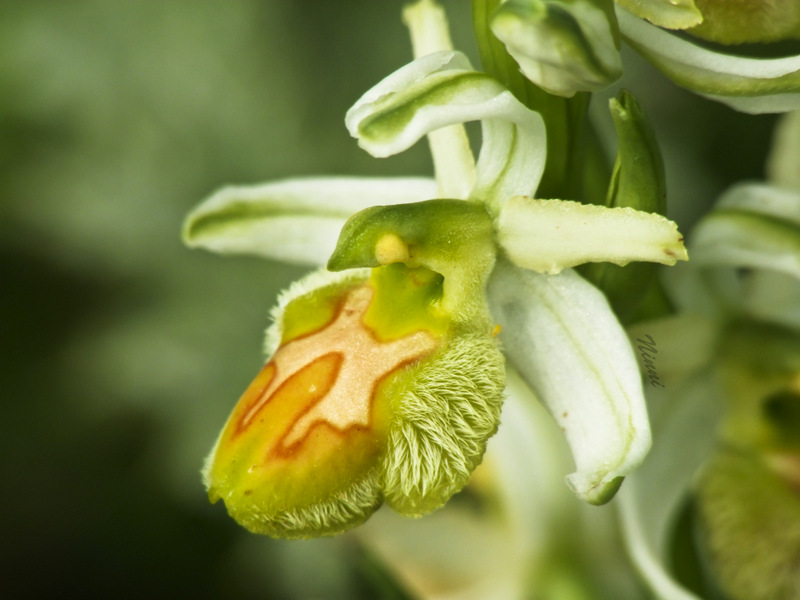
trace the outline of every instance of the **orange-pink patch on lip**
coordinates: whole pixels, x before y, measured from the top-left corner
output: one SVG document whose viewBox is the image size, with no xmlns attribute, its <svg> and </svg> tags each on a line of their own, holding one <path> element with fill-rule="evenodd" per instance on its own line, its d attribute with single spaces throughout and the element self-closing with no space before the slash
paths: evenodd
<svg viewBox="0 0 800 600">
<path fill-rule="evenodd" d="M 320 425 L 341 435 L 350 430 L 363 431 L 372 427 L 372 406 L 379 383 L 392 373 L 427 356 L 437 345 L 435 338 L 426 331 L 420 331 L 392 341 L 381 342 L 363 322 L 363 317 L 372 300 L 373 290 L 368 286 L 361 286 L 348 293 L 333 320 L 321 329 L 290 341 L 281 346 L 244 393 L 235 420 L 234 439 L 257 421 L 257 415 L 268 405 L 279 399 L 279 405 L 294 408 L 282 413 L 281 423 L 272 422 L 279 428 L 272 434 L 278 438 L 266 446 L 283 457 L 295 453 L 313 430 Z"/>
</svg>

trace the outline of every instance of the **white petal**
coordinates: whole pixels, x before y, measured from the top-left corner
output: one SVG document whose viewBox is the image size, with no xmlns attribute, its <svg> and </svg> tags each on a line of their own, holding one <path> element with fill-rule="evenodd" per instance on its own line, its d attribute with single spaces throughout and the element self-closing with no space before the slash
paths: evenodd
<svg viewBox="0 0 800 600">
<path fill-rule="evenodd" d="M 787 219 L 781 219 L 749 210 L 727 209 L 714 210 L 695 227 L 690 245 L 694 262 L 697 266 L 710 267 L 726 266 L 770 269 L 780 271 L 800 279 L 800 225 Z"/>
<path fill-rule="evenodd" d="M 743 210 L 788 221 L 800 226 L 800 188 L 796 190 L 785 189 L 770 185 L 759 183 L 740 183 L 730 188 L 720 197 L 715 206 L 715 210 Z M 798 160 L 798 170 L 800 173 L 800 160 Z"/>
<path fill-rule="evenodd" d="M 619 481 L 641 462 L 650 447 L 650 433 L 639 371 L 629 342 L 602 293 L 571 270 L 548 276 L 517 268 L 505 261 L 499 261 L 489 283 L 488 294 L 492 313 L 503 328 L 500 334 L 507 356 L 565 432 L 578 470 L 566 479 L 579 497 L 594 503 L 606 502 L 617 488 Z"/>
<path fill-rule="evenodd" d="M 646 261 L 672 265 L 678 260 L 687 260 L 687 254 L 675 223 L 657 214 L 627 208 L 611 208 L 570 201 L 550 200 L 539 200 L 523 197 L 514 197 L 502 207 L 497 225 L 499 243 L 516 265 L 544 273 L 553 273 L 588 262 L 610 262 L 621 265 L 634 261 Z"/>
<path fill-rule="evenodd" d="M 715 427 L 722 412 L 723 400 L 710 375 L 706 375 L 703 379 L 694 380 L 684 387 L 671 390 L 659 417 L 654 417 L 654 447 L 642 466 L 628 478 L 619 495 L 619 507 L 626 545 L 636 567 L 659 600 L 701 600 L 679 583 L 670 572 L 672 531 L 681 510 L 685 507 L 695 473 L 711 453 L 715 443 Z"/>
<path fill-rule="evenodd" d="M 636 17 L 618 6 L 617 15 L 624 38 L 635 49 L 678 84 L 712 99 L 717 100 L 742 111 L 752 113 L 781 112 L 800 108 L 800 55 L 769 59 L 758 59 L 719 53 L 659 28 Z"/>
<path fill-rule="evenodd" d="M 255 186 L 230 186 L 219 190 L 192 211 L 184 222 L 183 237 L 187 245 L 224 253 L 250 254 L 287 262 L 306 265 L 324 265 L 335 247 L 341 227 L 352 214 L 370 206 L 408 203 L 436 197 L 436 185 L 433 180 L 424 178 L 320 178 L 284 180 Z"/>
<path fill-rule="evenodd" d="M 456 52 L 442 52 L 425 56 L 410 63 L 385 79 L 370 90 L 347 112 L 346 123 L 351 135 L 359 139 L 359 145 L 375 157 L 385 157 L 404 151 L 430 132 L 445 126 L 477 120 L 482 121 L 483 141 L 477 165 L 476 185 L 471 197 L 488 201 L 497 208 L 505 199 L 515 195 L 533 195 L 542 175 L 546 149 L 544 124 L 540 116 L 523 105 L 491 76 L 473 70 L 464 56 Z"/>
</svg>

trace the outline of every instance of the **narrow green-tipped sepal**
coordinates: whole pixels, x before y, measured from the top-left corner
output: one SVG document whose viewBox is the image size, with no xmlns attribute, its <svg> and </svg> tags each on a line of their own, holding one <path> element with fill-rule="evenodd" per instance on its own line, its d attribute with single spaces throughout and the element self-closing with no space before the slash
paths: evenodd
<svg viewBox="0 0 800 600">
<path fill-rule="evenodd" d="M 619 31 L 611 0 L 510 0 L 499 6 L 492 19 L 491 30 L 505 45 L 510 55 L 516 60 L 525 76 L 548 93 L 571 98 L 577 92 L 602 90 L 622 75 L 622 65 L 619 53 Z"/>
<path fill-rule="evenodd" d="M 589 262 L 605 261 L 623 265 L 631 261 L 649 261 L 672 265 L 678 260 L 687 260 L 687 254 L 676 224 L 659 215 L 627 208 L 610 208 L 559 200 L 539 200 L 515 196 L 504 206 L 497 223 L 498 240 L 510 259 L 517 265 L 543 273 L 556 274 L 563 269 Z"/>
<path fill-rule="evenodd" d="M 225 254 L 249 254 L 302 265 L 323 265 L 333 250 L 341 228 L 351 215 L 376 203 L 395 204 L 419 201 L 436 195 L 436 182 L 423 178 L 390 178 L 310 177 L 299 179 L 291 179 L 251 186 L 230 186 L 219 190 L 189 213 L 183 225 L 183 240 L 187 245 Z"/>
</svg>

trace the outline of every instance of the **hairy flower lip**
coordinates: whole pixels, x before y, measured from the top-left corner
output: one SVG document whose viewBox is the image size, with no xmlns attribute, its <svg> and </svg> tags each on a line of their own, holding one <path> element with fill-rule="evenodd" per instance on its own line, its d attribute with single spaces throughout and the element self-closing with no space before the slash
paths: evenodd
<svg viewBox="0 0 800 600">
<path fill-rule="evenodd" d="M 498 424 L 503 379 L 502 357 L 483 320 L 445 328 L 436 314 L 413 316 L 415 310 L 430 311 L 435 295 L 414 293 L 417 287 L 442 285 L 436 276 L 404 278 L 403 268 L 381 267 L 365 283 L 340 274 L 311 275 L 314 286 L 296 285 L 296 300 L 285 298 L 276 328 L 286 331 L 299 331 L 288 321 L 303 317 L 298 308 L 331 311 L 310 330 L 291 336 L 272 334 L 279 341 L 275 353 L 241 397 L 206 464 L 204 476 L 211 500 L 223 499 L 232 517 L 256 533 L 292 538 L 338 534 L 364 521 L 383 501 L 401 513 L 416 517 L 434 510 L 465 485 Z M 373 308 L 385 305 L 384 287 L 396 303 L 412 302 L 403 313 L 410 322 L 410 333 L 378 315 L 369 316 Z M 334 309 L 326 308 L 328 294 L 340 294 Z M 406 288 L 391 289 L 391 281 L 400 281 Z M 446 373 L 451 384 L 441 387 Z"/>
</svg>

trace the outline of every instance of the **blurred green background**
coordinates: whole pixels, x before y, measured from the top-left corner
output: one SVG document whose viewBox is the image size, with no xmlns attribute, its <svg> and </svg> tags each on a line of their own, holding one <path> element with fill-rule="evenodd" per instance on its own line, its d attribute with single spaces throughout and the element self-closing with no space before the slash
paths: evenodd
<svg viewBox="0 0 800 600">
<path fill-rule="evenodd" d="M 185 0 L 6 0 L 0 3 L 0 287 L 3 391 L 0 430 L 3 487 L 0 523 L 3 598 L 339 598 L 353 584 L 368 598 L 372 593 L 346 565 L 354 563 L 329 541 L 281 543 L 248 535 L 207 501 L 197 472 L 237 396 L 262 365 L 261 336 L 275 294 L 303 271 L 250 258 L 223 258 L 183 249 L 178 235 L 185 212 L 219 186 L 314 174 L 429 174 L 430 166 L 424 144 L 399 157 L 377 162 L 358 148 L 343 126 L 344 111 L 371 85 L 409 60 L 410 50 L 397 1 Z M 742 116 L 679 91 L 631 54 L 626 54 L 626 86 L 639 96 L 652 119 L 665 153 L 672 215 L 686 231 L 720 191 L 737 178 L 760 178 L 774 118 Z M 446 1 L 457 45 L 473 56 L 467 0 Z M 604 98 L 593 106 L 607 135 Z"/>
</svg>

